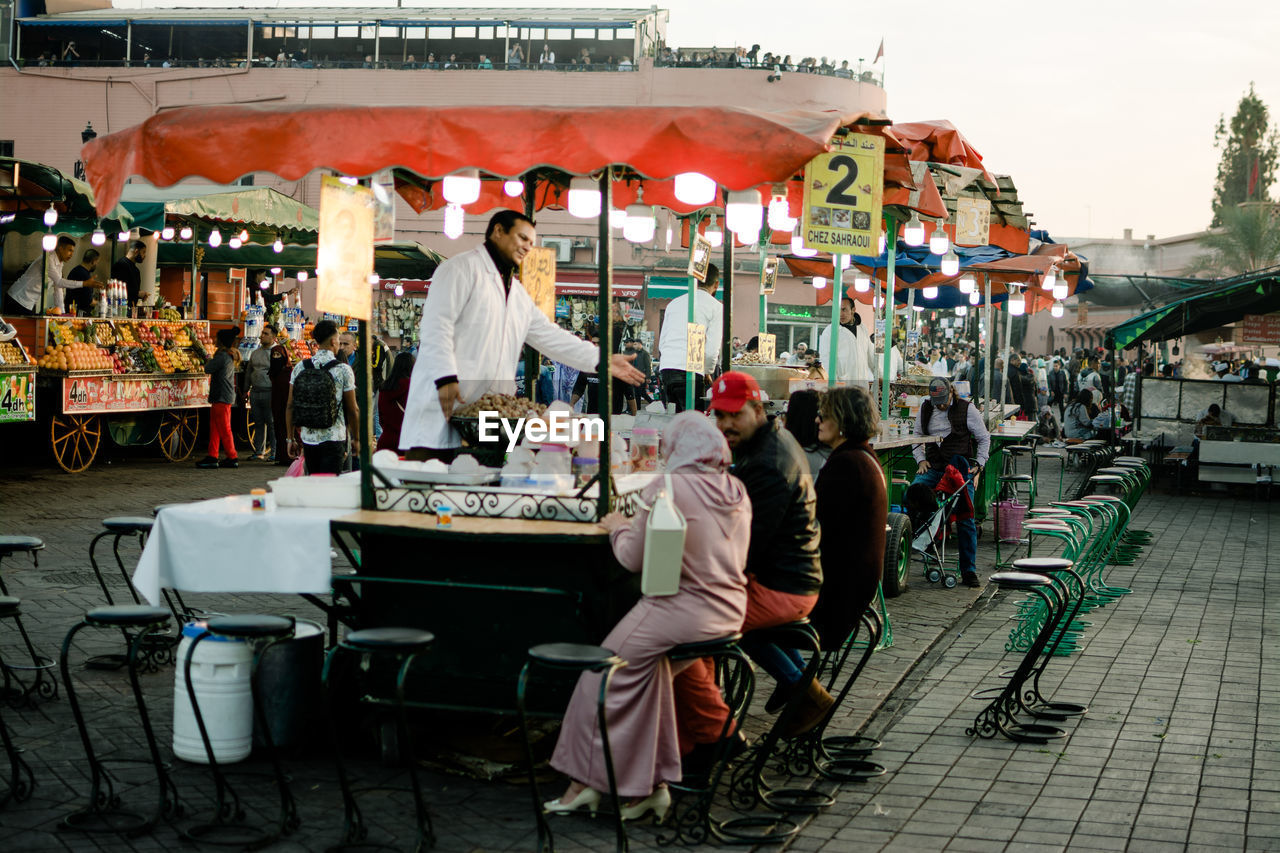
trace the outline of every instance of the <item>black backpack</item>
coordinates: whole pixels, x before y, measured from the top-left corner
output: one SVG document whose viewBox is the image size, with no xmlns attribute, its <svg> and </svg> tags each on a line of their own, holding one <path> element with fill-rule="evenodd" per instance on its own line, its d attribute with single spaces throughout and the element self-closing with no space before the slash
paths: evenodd
<svg viewBox="0 0 1280 853">
<path fill-rule="evenodd" d="M 293 381 L 293 423 L 297 426 L 315 429 L 327 429 L 335 424 L 339 411 L 337 395 L 337 386 L 330 371 L 341 363 L 336 357 L 321 368 L 315 366 L 312 359 L 308 358 L 303 363 L 303 369 Z"/>
</svg>

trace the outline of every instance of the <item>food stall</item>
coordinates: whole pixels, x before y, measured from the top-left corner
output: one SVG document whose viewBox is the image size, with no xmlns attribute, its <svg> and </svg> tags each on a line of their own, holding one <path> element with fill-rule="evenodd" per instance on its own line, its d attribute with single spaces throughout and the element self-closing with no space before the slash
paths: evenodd
<svg viewBox="0 0 1280 853">
<path fill-rule="evenodd" d="M 0 424 L 32 422 L 36 418 L 36 367 L 21 340 L 15 337 L 9 340 L 0 341 Z"/>
</svg>

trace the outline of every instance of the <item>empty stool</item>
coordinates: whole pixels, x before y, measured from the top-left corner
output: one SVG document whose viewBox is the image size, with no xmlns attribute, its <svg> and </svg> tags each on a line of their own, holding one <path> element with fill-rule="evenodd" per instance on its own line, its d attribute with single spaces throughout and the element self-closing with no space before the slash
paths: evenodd
<svg viewBox="0 0 1280 853">
<path fill-rule="evenodd" d="M 344 806 L 344 826 L 341 841 L 328 850 L 380 848 L 393 849 L 389 845 L 373 844 L 367 841 L 368 831 L 357 802 L 357 794 L 375 790 L 400 790 L 385 788 L 352 789 L 347 772 L 334 711 L 332 680 L 335 668 L 340 656 L 355 656 L 368 659 L 381 654 L 398 663 L 395 690 L 397 740 L 409 772 L 417 825 L 415 851 L 422 851 L 434 844 L 434 834 L 429 814 L 423 799 L 407 725 L 405 706 L 406 681 L 411 668 L 417 656 L 427 651 L 434 642 L 434 634 L 414 628 L 383 627 L 352 632 L 334 646 L 327 655 L 323 677 L 323 683 L 331 744 L 337 765 Z M 368 695 L 366 691 L 358 691 L 357 695 Z"/>
<path fill-rule="evenodd" d="M 256 849 L 270 844 L 293 831 L 299 824 L 296 808 L 264 713 L 257 684 L 258 669 L 263 655 L 272 646 L 293 636 L 296 622 L 292 617 L 254 614 L 212 617 L 208 620 L 203 631 L 192 639 L 183 663 L 187 692 L 215 784 L 215 809 L 212 821 L 186 828 L 180 836 L 191 841 Z M 275 827 L 266 831 L 247 824 L 242 804 L 238 795 L 226 779 L 217 761 L 192 680 L 191 666 L 196 648 L 205 639 L 212 636 L 236 638 L 255 644 L 250 673 L 250 684 L 255 725 L 266 743 L 280 800 L 279 816 Z"/>
<path fill-rule="evenodd" d="M 100 541 L 107 537 L 112 537 L 112 552 L 125 587 L 135 605 L 145 604 L 137 594 L 119 551 L 120 542 L 124 537 L 137 536 L 140 548 L 144 546 L 146 537 L 154 526 L 154 519 L 141 516 L 108 517 L 102 521 L 104 529 L 91 540 L 89 551 L 90 562 L 107 604 L 113 607 L 116 603 L 96 558 L 96 549 Z M 177 637 L 154 634 L 141 652 L 140 664 L 145 672 L 155 671 L 162 665 L 172 662 L 172 654 L 177 642 Z M 125 654 L 104 654 L 89 659 L 87 666 L 97 669 L 117 669 L 124 665 Z M 128 629 L 121 629 L 126 648 L 131 645 L 132 638 Z M 183 615 L 171 607 L 175 619 L 180 625 Z"/>
<path fill-rule="evenodd" d="M 35 785 L 34 776 L 30 768 L 22 758 L 0 712 L 0 739 L 9 763 L 9 777 L 7 790 L 0 796 L 0 808 L 11 800 L 21 802 L 29 798 Z M 20 601 L 17 597 L 0 596 L 0 622 L 11 619 L 16 621 L 19 615 Z"/>
<path fill-rule="evenodd" d="M 46 699 L 57 698 L 57 681 L 49 672 L 57 663 L 38 653 L 34 646 L 19 615 L 16 611 L 12 617 L 26 649 L 31 664 L 20 664 L 0 663 L 0 673 L 4 676 L 4 693 L 19 696 L 28 703 L 34 694 Z M 38 567 L 38 552 L 46 547 L 39 537 L 21 535 L 0 535 L 0 563 L 5 557 L 19 553 L 30 553 L 34 564 Z M 29 685 L 25 685 L 18 673 L 34 672 L 36 679 Z M 8 591 L 0 570 L 0 595 L 9 596 Z"/>
<path fill-rule="evenodd" d="M 149 831 L 160 819 L 175 817 L 180 813 L 177 792 L 161 759 L 158 745 L 152 728 L 138 676 L 138 660 L 147 637 L 168 625 L 171 615 L 167 609 L 147 606 L 124 605 L 95 608 L 87 612 L 82 620 L 68 632 L 63 642 L 59 662 L 63 684 L 86 754 L 91 776 L 91 788 L 88 806 L 65 817 L 62 822 L 65 827 L 86 832 L 110 832 L 136 835 Z M 120 798 L 114 791 L 114 780 L 103 765 L 108 762 L 138 760 L 134 759 L 101 759 L 95 752 L 70 674 L 68 658 L 76 634 L 86 627 L 109 629 L 135 629 L 126 663 L 140 720 L 149 749 L 149 760 L 155 771 L 157 789 L 155 810 L 149 816 L 123 810 Z M 111 719 L 103 722 L 114 728 L 120 725 L 120 720 Z"/>
<path fill-rule="evenodd" d="M 659 845 L 678 843 L 690 845 L 704 843 L 713 839 L 723 842 L 731 839 L 722 834 L 720 822 L 710 820 L 710 811 L 718 783 L 727 764 L 735 757 L 733 751 L 743 743 L 738 738 L 754 693 L 754 674 L 748 658 L 739 645 L 740 633 L 714 640 L 679 645 L 671 649 L 667 656 L 672 662 L 713 658 L 724 700 L 730 711 L 720 738 L 713 748 L 707 774 L 698 776 L 686 775 L 680 783 L 672 783 L 668 786 L 677 796 L 664 826 L 671 834 L 664 833 L 658 840 Z"/>
<path fill-rule="evenodd" d="M 615 813 L 616 837 L 616 850 L 623 853 L 628 846 L 621 805 L 618 795 L 612 754 L 608 738 L 606 714 L 606 698 L 609 683 L 614 672 L 627 663 L 608 649 L 597 646 L 569 643 L 549 643 L 531 647 L 518 679 L 516 699 L 529 769 L 529 776 L 538 833 L 538 851 L 550 853 L 554 850 L 554 842 L 537 783 L 535 762 L 528 728 L 525 699 L 531 670 L 537 666 L 555 671 L 579 673 L 594 672 L 602 674 L 597 703 L 597 713 L 611 798 Z"/>
<path fill-rule="evenodd" d="M 1063 612 L 1056 617 L 1057 629 L 1050 643 L 1046 648 L 1032 674 L 1029 691 L 1023 691 L 1023 707 L 1034 716 L 1045 719 L 1058 720 L 1087 713 L 1088 707 L 1078 703 L 1049 701 L 1043 696 L 1040 687 L 1040 679 L 1049 661 L 1056 653 L 1070 624 L 1078 615 L 1083 595 L 1084 584 L 1082 579 L 1074 570 L 1072 560 L 1049 557 L 1033 557 L 1014 561 L 1014 571 L 1042 574 L 1059 582 L 1063 600 Z M 1028 697 L 1033 701 L 1029 704 L 1025 701 Z M 1071 603 L 1070 609 L 1066 610 L 1067 603 Z"/>
<path fill-rule="evenodd" d="M 1037 461 L 1037 471 L 1039 460 L 1056 460 L 1059 464 L 1058 500 L 1061 500 L 1066 468 L 1066 457 L 1061 453 L 1055 450 L 1036 450 L 1034 456 Z"/>
</svg>

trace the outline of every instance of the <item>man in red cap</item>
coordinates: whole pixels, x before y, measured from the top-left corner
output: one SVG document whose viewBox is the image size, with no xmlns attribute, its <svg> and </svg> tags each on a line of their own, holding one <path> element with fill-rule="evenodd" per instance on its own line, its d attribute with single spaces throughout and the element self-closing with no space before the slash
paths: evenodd
<svg viewBox="0 0 1280 853">
<path fill-rule="evenodd" d="M 713 382 L 709 407 L 734 456 L 733 472 L 745 485 L 752 504 L 753 517 L 746 569 L 748 580 L 748 603 L 742 633 L 796 621 L 810 614 L 822 585 L 815 492 L 805 453 L 787 430 L 774 430 L 764 411 L 765 397 L 754 378 L 741 372 L 727 372 Z M 674 683 L 682 753 L 708 744 L 686 759 L 686 768 L 694 774 L 720 736 L 729 713 L 714 679 L 710 661 L 701 660 L 677 676 Z M 779 710 L 795 690 L 806 690 L 805 705 L 786 734 L 802 733 L 817 724 L 834 701 L 819 682 L 801 683 L 802 671 L 789 656 L 771 644 L 751 643 L 749 633 L 742 646 L 778 681 L 779 690 L 769 710 Z"/>
</svg>

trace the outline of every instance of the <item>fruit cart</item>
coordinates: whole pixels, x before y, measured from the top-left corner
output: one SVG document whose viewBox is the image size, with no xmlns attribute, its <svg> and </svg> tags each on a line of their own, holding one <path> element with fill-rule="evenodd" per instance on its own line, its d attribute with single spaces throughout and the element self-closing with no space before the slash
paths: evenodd
<svg viewBox="0 0 1280 853">
<path fill-rule="evenodd" d="M 44 351 L 38 360 L 37 387 L 41 421 L 47 421 L 51 448 L 57 465 L 72 473 L 83 471 L 94 462 L 105 435 L 120 447 L 156 443 L 165 457 L 174 462 L 188 459 L 195 447 L 199 430 L 199 410 L 208 407 L 209 380 L 202 367 L 214 350 L 207 321 L 109 319 L 82 318 L 56 319 L 38 320 L 38 339 L 44 342 Z"/>
<path fill-rule="evenodd" d="M 21 341 L 16 338 L 0 342 L 0 423 L 18 423 L 34 421 L 36 414 L 36 367 Z"/>
</svg>

